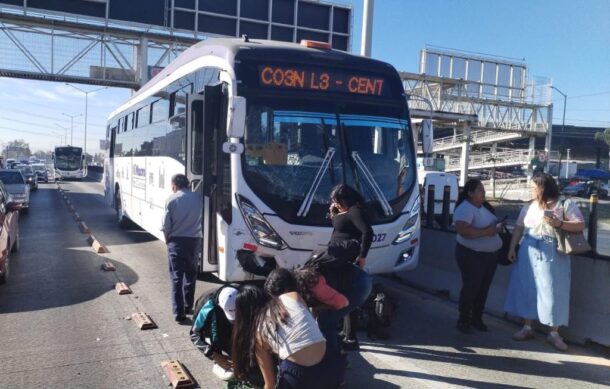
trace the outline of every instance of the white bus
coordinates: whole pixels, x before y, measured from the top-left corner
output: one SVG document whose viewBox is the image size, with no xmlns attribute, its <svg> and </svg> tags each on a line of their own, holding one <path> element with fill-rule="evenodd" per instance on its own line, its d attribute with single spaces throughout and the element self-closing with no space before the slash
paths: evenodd
<svg viewBox="0 0 610 389">
<path fill-rule="evenodd" d="M 303 41 L 299 44 L 243 39 L 208 39 L 187 50 L 110 115 L 107 129 L 109 153 L 105 161 L 105 194 L 108 204 L 115 208 L 119 226 L 129 219 L 162 240 L 161 225 L 165 201 L 171 193 L 171 176 L 177 173 L 187 174 L 194 191 L 201 193 L 204 206 L 202 247 L 200 271 L 215 273 L 221 280 L 238 281 L 255 277 L 240 262 L 248 251 L 256 251 L 258 260 L 269 265 L 290 268 L 304 263 L 314 250 L 323 249 L 329 240 L 332 229 L 328 214 L 330 190 L 337 184 L 347 183 L 363 193 L 367 201 L 366 209 L 375 233 L 366 268 L 372 273 L 385 273 L 413 269 L 418 263 L 420 228 L 419 213 L 420 205 L 412 131 L 403 85 L 396 70 L 387 63 L 334 50 L 320 42 Z"/>
<path fill-rule="evenodd" d="M 67 145 L 69 146 L 56 146 L 52 155 L 55 180 L 72 179 L 80 180 L 87 176 L 87 167 L 85 161 L 85 156 L 81 147 L 75 147 Z"/>
</svg>

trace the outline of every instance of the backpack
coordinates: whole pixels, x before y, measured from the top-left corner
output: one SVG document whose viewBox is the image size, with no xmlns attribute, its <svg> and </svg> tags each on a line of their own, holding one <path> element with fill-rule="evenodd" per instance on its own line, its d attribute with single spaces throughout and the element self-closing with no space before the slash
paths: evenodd
<svg viewBox="0 0 610 389">
<path fill-rule="evenodd" d="M 391 328 L 393 316 L 396 311 L 398 306 L 394 298 L 386 291 L 380 283 L 374 284 L 370 295 L 363 305 L 357 310 L 359 329 L 366 330 L 367 336 L 371 339 L 379 339 L 384 340 L 389 338 L 391 333 Z"/>
</svg>

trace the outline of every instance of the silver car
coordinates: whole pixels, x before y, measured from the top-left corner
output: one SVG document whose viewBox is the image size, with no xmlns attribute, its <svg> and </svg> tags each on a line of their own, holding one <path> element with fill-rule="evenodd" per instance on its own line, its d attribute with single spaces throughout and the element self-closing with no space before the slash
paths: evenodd
<svg viewBox="0 0 610 389">
<path fill-rule="evenodd" d="M 26 181 L 21 171 L 14 169 L 9 170 L 3 168 L 0 172 L 0 181 L 3 182 L 13 201 L 21 205 L 21 213 L 28 213 L 30 198 L 30 185 L 26 183 Z"/>
</svg>

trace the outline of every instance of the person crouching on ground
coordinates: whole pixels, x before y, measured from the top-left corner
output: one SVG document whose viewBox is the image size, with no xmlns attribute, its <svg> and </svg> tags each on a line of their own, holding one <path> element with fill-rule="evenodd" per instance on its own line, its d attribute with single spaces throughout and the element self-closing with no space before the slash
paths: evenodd
<svg viewBox="0 0 610 389">
<path fill-rule="evenodd" d="M 326 347 L 326 342 L 319 328 L 301 296 L 297 292 L 296 281 L 291 272 L 284 269 L 276 269 L 269 275 L 265 284 L 265 290 L 281 291 L 279 295 L 269 297 L 261 290 L 252 286 L 244 286 L 238 294 L 236 301 L 236 318 L 234 330 L 233 354 L 234 371 L 238 378 L 258 363 L 265 382 L 264 389 L 280 388 L 303 389 L 307 388 L 326 389 L 334 389 L 338 387 L 342 376 L 338 353 L 334 353 Z M 280 362 L 278 368 L 274 361 L 274 354 L 278 355 Z"/>
</svg>

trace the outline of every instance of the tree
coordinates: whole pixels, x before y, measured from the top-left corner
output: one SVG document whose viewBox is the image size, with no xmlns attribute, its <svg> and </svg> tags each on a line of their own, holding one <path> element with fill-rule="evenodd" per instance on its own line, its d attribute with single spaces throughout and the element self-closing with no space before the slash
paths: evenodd
<svg viewBox="0 0 610 389">
<path fill-rule="evenodd" d="M 604 142 L 610 148 L 610 128 L 606 128 L 603 132 L 597 132 L 595 135 L 595 140 L 597 141 Z M 610 149 L 609 150 L 609 169 L 610 167 Z"/>
<path fill-rule="evenodd" d="M 30 157 L 31 153 L 29 146 L 29 144 L 22 139 L 11 141 L 7 143 L 7 158 L 17 157 L 21 156 Z"/>
</svg>

